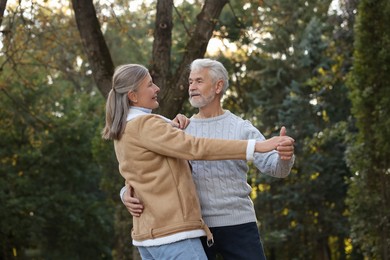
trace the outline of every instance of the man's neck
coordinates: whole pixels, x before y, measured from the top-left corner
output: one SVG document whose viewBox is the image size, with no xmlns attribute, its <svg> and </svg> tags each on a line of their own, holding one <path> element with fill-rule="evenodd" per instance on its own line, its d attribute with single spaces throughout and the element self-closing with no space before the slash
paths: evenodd
<svg viewBox="0 0 390 260">
<path fill-rule="evenodd" d="M 194 115 L 195 118 L 203 119 L 207 118 L 211 118 L 216 117 L 221 115 L 225 112 L 220 105 L 217 107 L 205 107 L 199 108 L 199 110 L 198 114 Z"/>
</svg>

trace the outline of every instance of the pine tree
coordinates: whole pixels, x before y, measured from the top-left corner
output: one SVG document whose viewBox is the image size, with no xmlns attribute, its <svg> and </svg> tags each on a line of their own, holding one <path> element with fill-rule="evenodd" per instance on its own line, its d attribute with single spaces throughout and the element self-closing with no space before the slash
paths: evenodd
<svg viewBox="0 0 390 260">
<path fill-rule="evenodd" d="M 389 67 L 390 61 L 390 26 L 390 2 L 385 0 L 374 1 L 370 0 L 362 0 L 359 4 L 355 35 L 355 47 L 353 69 L 349 78 L 350 98 L 353 105 L 352 113 L 356 119 L 356 125 L 359 131 L 355 137 L 354 142 L 350 145 L 349 160 L 350 165 L 355 174 L 351 181 L 349 192 L 348 203 L 350 212 L 351 236 L 355 246 L 359 247 L 365 256 L 371 259 L 390 259 L 390 160 L 390 116 L 390 71 Z"/>
</svg>

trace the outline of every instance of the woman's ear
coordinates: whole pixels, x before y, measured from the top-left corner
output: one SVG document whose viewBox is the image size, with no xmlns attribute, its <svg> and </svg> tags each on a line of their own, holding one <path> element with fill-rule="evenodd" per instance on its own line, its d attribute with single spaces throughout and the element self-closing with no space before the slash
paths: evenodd
<svg viewBox="0 0 390 260">
<path fill-rule="evenodd" d="M 128 92 L 128 97 L 131 102 L 133 103 L 137 103 L 138 102 L 137 98 L 138 100 L 137 94 L 135 92 L 131 91 Z"/>
</svg>

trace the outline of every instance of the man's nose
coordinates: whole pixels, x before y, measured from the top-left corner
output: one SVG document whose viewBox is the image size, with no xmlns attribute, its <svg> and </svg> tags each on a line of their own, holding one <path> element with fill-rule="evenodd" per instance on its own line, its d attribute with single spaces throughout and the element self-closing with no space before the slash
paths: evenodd
<svg viewBox="0 0 390 260">
<path fill-rule="evenodd" d="M 194 90 L 195 90 L 195 84 L 191 83 L 189 85 L 189 91 Z"/>
</svg>

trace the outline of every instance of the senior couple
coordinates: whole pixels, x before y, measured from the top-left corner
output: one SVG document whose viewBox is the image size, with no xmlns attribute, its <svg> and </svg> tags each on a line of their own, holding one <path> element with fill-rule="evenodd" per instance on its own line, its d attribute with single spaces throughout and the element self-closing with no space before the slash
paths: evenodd
<svg viewBox="0 0 390 260">
<path fill-rule="evenodd" d="M 197 59 L 191 63 L 189 79 L 189 102 L 200 111 L 189 119 L 179 114 L 173 121 L 151 112 L 159 106 L 158 99 L 159 87 L 154 84 L 148 71 L 144 66 L 136 64 L 128 64 L 117 67 L 113 76 L 112 87 L 106 103 L 106 124 L 103 130 L 103 138 L 113 140 L 120 171 L 125 180 L 126 186 L 122 188 L 120 195 L 123 202 L 133 217 L 132 239 L 143 259 L 215 259 L 219 255 L 226 259 L 266 259 L 257 227 L 255 211 L 250 196 L 251 188 L 247 183 L 248 161 L 253 161 L 254 165 L 263 173 L 278 178 L 284 178 L 289 174 L 294 162 L 294 140 L 286 134 L 286 129 L 282 127 L 278 136 L 267 139 L 248 121 L 241 118 L 222 108 L 221 99 L 229 86 L 228 73 L 219 61 L 207 59 Z"/>
</svg>

